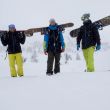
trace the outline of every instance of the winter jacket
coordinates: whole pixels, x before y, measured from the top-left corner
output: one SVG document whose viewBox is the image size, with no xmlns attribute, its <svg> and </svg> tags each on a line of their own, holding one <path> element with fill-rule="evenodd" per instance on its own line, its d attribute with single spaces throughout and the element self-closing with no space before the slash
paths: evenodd
<svg viewBox="0 0 110 110">
<path fill-rule="evenodd" d="M 48 33 L 45 34 L 44 39 L 44 51 L 48 51 L 47 52 L 49 51 L 57 53 L 61 53 L 61 49 L 65 49 L 65 45 L 63 36 L 61 31 L 59 31 L 58 27 L 59 29 L 58 25 L 54 25 L 56 26 L 49 26 L 48 29 Z"/>
<path fill-rule="evenodd" d="M 85 22 L 83 26 L 81 26 L 80 31 L 77 38 L 77 45 L 80 45 L 81 40 L 82 42 L 82 49 L 86 49 L 92 46 L 96 46 L 96 44 L 99 45 L 101 44 L 100 40 L 100 36 L 98 30 L 98 29 L 91 21 L 90 19 L 89 21 Z"/>
<path fill-rule="evenodd" d="M 23 32 L 19 32 L 15 31 L 16 32 L 6 32 L 6 33 L 2 35 L 1 40 L 1 41 L 4 46 L 8 46 L 7 51 L 8 51 L 8 55 L 9 54 L 21 53 L 22 52 L 20 44 L 24 44 L 25 42 L 25 38 L 26 40 L 25 34 Z"/>
</svg>

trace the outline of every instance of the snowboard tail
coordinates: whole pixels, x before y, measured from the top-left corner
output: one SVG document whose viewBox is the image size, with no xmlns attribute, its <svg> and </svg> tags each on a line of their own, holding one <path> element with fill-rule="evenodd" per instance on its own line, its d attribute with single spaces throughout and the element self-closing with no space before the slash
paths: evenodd
<svg viewBox="0 0 110 110">
<path fill-rule="evenodd" d="M 108 26 L 110 25 L 110 16 L 108 16 L 106 17 L 92 23 L 100 30 L 104 29 L 103 28 L 103 27 Z M 80 32 L 80 28 L 76 28 L 78 29 L 75 29 L 70 32 L 70 36 L 74 38 L 77 37 L 78 37 L 78 33 Z"/>
<path fill-rule="evenodd" d="M 95 22 L 93 23 L 98 24 L 100 25 L 98 26 L 104 27 L 110 25 L 110 16 L 108 16 L 106 17 Z"/>
</svg>

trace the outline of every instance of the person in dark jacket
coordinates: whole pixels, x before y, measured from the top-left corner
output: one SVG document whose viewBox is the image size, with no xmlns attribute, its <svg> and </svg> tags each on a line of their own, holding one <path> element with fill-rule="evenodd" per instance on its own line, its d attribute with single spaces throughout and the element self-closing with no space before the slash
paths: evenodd
<svg viewBox="0 0 110 110">
<path fill-rule="evenodd" d="M 50 26 L 48 28 L 48 32 L 45 34 L 44 39 L 44 44 L 43 48 L 44 46 L 44 51 L 45 55 L 48 55 L 47 68 L 47 73 L 45 74 L 49 75 L 53 75 L 53 66 L 54 60 L 55 58 L 55 62 L 54 73 L 56 74 L 60 72 L 60 58 L 61 52 L 64 52 L 65 50 L 65 46 L 64 39 L 62 33 L 59 28 L 59 27 L 54 19 L 50 19 Z"/>
<path fill-rule="evenodd" d="M 10 26 L 9 24 L 9 32 L 4 33 L 1 38 L 1 41 L 4 46 L 8 46 L 7 50 L 8 52 L 9 61 L 11 76 L 14 77 L 20 76 L 21 78 L 24 74 L 23 73 L 23 63 L 22 52 L 20 44 L 24 44 L 25 42 L 25 38 L 26 40 L 25 34 L 22 32 L 20 32 L 16 31 L 15 25 L 11 24 Z M 16 66 L 17 64 L 17 68 L 16 70 Z"/>
<path fill-rule="evenodd" d="M 77 50 L 79 50 L 80 46 L 80 42 L 82 42 L 82 47 L 85 60 L 86 60 L 87 72 L 93 72 L 95 71 L 94 64 L 94 52 L 96 47 L 96 50 L 100 50 L 101 48 L 100 36 L 98 30 L 97 26 L 93 23 L 92 22 L 89 18 L 90 16 L 90 14 L 84 14 L 81 19 L 82 19 L 83 22 L 83 26 L 81 26 L 79 34 L 77 38 Z"/>
</svg>

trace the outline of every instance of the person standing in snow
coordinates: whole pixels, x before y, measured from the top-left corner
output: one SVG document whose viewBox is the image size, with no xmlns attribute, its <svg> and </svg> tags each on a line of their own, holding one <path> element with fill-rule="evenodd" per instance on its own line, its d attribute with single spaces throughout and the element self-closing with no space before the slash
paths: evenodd
<svg viewBox="0 0 110 110">
<path fill-rule="evenodd" d="M 14 77 L 18 77 L 16 76 L 22 77 L 24 75 L 23 72 L 23 63 L 22 52 L 20 44 L 24 44 L 25 42 L 25 38 L 26 40 L 25 34 L 22 32 L 17 32 L 15 27 L 16 26 L 12 24 L 10 25 L 9 26 L 9 32 L 6 32 L 6 33 L 2 35 L 1 40 L 1 41 L 4 46 L 8 46 L 7 50 L 8 52 L 9 61 L 11 76 Z M 17 69 L 16 71 L 16 67 L 17 65 Z"/>
<path fill-rule="evenodd" d="M 47 71 L 46 74 L 49 75 L 53 75 L 53 66 L 54 60 L 55 58 L 55 62 L 54 73 L 56 74 L 60 72 L 60 61 L 61 53 L 65 51 L 65 46 L 64 39 L 62 33 L 59 28 L 59 27 L 56 22 L 55 19 L 50 19 L 49 23 L 50 23 L 49 27 L 48 28 L 48 32 L 45 34 L 44 39 L 44 47 L 43 45 L 45 55 L 48 55 L 47 67 Z"/>
<path fill-rule="evenodd" d="M 79 50 L 80 46 L 80 42 L 82 42 L 82 47 L 83 53 L 86 63 L 87 68 L 87 72 L 93 72 L 95 71 L 94 64 L 94 52 L 96 47 L 96 51 L 101 49 L 100 35 L 99 34 L 97 26 L 94 24 L 92 22 L 89 18 L 90 18 L 90 14 L 84 14 L 81 18 L 81 19 L 83 22 L 83 26 L 81 26 L 80 31 L 77 38 L 77 50 Z"/>
</svg>

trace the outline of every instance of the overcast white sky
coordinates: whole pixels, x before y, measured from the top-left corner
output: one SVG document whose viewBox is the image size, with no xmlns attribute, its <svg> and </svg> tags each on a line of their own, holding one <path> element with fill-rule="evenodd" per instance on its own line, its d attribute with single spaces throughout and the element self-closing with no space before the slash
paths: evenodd
<svg viewBox="0 0 110 110">
<path fill-rule="evenodd" d="M 80 21 L 80 17 L 83 13 L 88 12 L 92 13 L 91 14 L 91 18 L 93 19 L 97 19 L 106 16 L 110 14 L 110 0 L 0 0 L 0 27 L 4 27 L 11 23 L 15 23 L 18 27 L 23 26 L 23 27 L 41 25 L 48 23 L 48 19 L 52 17 L 56 18 L 58 21 L 59 22 L 67 22 L 72 21 L 76 23 Z"/>
<path fill-rule="evenodd" d="M 75 27 L 76 27 L 80 26 L 82 22 L 81 22 L 80 18 L 82 15 L 82 14 L 87 12 L 91 13 L 91 18 L 92 20 L 96 20 L 103 17 L 110 15 L 110 0 L 0 0 L 0 28 L 3 29 L 7 29 L 7 25 L 13 23 L 17 25 L 15 26 L 19 29 L 21 29 L 33 27 L 44 26 L 48 25 L 48 22 L 49 18 L 53 18 L 54 17 L 59 22 L 57 23 L 73 22 L 75 23 Z M 108 29 L 110 30 L 110 26 L 109 28 L 106 28 L 105 31 L 109 32 Z"/>
</svg>

